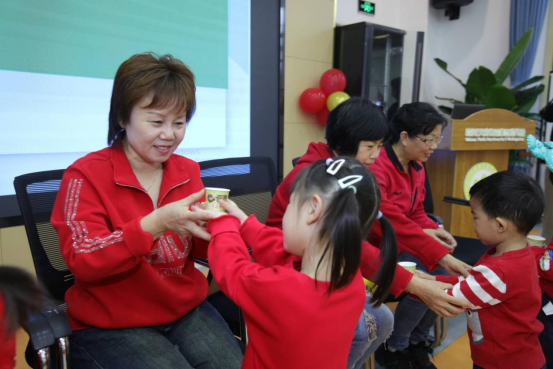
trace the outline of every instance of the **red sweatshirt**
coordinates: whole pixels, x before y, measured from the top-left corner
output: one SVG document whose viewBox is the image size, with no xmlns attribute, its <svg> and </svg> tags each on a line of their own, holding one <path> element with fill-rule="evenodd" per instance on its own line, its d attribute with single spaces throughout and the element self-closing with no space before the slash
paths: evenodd
<svg viewBox="0 0 553 369">
<path fill-rule="evenodd" d="M 380 189 L 381 197 L 380 209 L 385 217 L 390 221 L 395 229 L 399 250 L 407 253 L 416 257 L 431 271 L 435 269 L 439 260 L 450 252 L 447 249 L 426 233 L 422 229 L 435 229 L 439 226 L 428 218 L 424 210 L 423 203 L 425 196 L 425 172 L 421 163 L 412 161 L 409 166 L 411 177 L 404 170 L 392 148 L 390 142 L 387 142 L 374 164 L 369 169 L 374 173 Z M 369 241 L 379 243 L 382 236 L 380 224 L 377 220 L 371 229 Z"/>
<path fill-rule="evenodd" d="M 207 243 L 180 236 L 172 232 L 166 232 L 154 242 L 152 235 L 143 231 L 140 225 L 141 218 L 155 210 L 151 199 L 139 183 L 120 145 L 92 153 L 78 160 L 65 171 L 50 221 L 59 235 L 61 251 L 65 261 L 75 278 L 75 283 L 65 294 L 72 330 L 79 330 L 90 327 L 115 329 L 165 324 L 176 321 L 206 299 L 208 286 L 205 276 L 194 267 L 193 257 L 205 258 Z M 159 197 L 158 207 L 182 199 L 203 188 L 198 164 L 184 157 L 173 155 L 164 163 L 164 170 Z"/>
<path fill-rule="evenodd" d="M 365 292 L 363 282 L 359 271 L 350 284 L 327 295 L 328 282 L 317 281 L 293 268 L 293 261 L 297 259 L 284 250 L 281 229 L 263 226 L 252 214 L 240 228 L 240 221 L 234 216 L 226 215 L 210 221 L 206 227 L 212 238 L 208 251 L 211 270 L 222 291 L 241 307 L 248 327 L 249 341 L 245 354 L 242 368 L 288 368 L 345 368 L 354 332 L 365 302 Z M 257 263 L 252 262 L 245 243 L 252 247 L 253 257 Z"/>
<path fill-rule="evenodd" d="M 535 246 L 531 248 L 535 256 L 538 268 L 539 280 L 540 286 L 542 290 L 546 293 L 549 298 L 553 298 L 553 267 L 552 263 L 553 257 L 553 238 L 549 245 L 545 248 Z"/>
<path fill-rule="evenodd" d="M 446 293 L 469 302 L 476 306 L 476 310 L 466 311 L 472 358 L 475 364 L 487 369 L 537 369 L 543 366 L 545 359 L 538 338 L 543 326 L 536 318 L 541 307 L 541 293 L 537 276 L 537 270 L 534 255 L 529 247 L 523 249 L 507 252 L 499 256 L 492 256 L 496 248 L 488 251 L 477 263 L 466 280 L 462 277 L 446 276 L 436 276 L 438 281 L 454 284 L 454 288 Z"/>
<path fill-rule="evenodd" d="M 293 169 L 284 179 L 278 187 L 270 205 L 269 214 L 266 223 L 269 226 L 282 228 L 282 219 L 290 200 L 290 189 L 293 182 L 301 170 L 311 165 L 318 160 L 331 158 L 335 156 L 325 143 L 317 142 L 319 143 L 310 143 L 307 151 L 298 161 L 296 165 Z M 375 274 L 379 266 L 380 251 L 375 247 L 367 242 L 363 242 L 360 268 L 364 277 L 370 280 Z M 393 295 L 397 297 L 403 292 L 413 276 L 414 275 L 402 268 L 396 268 L 396 272 L 394 278 L 390 291 Z"/>
<path fill-rule="evenodd" d="M 7 336 L 5 329 L 6 329 L 6 322 L 4 319 L 5 310 L 4 312 L 4 304 L 2 294 L 0 290 L 0 369 L 14 369 L 16 362 L 15 363 L 16 347 L 16 338 L 14 334 Z"/>
</svg>

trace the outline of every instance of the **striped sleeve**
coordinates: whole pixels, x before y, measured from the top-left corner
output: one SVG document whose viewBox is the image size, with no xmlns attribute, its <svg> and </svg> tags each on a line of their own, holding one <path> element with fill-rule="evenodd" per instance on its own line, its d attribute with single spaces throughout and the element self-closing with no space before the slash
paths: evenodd
<svg viewBox="0 0 553 369">
<path fill-rule="evenodd" d="M 497 267 L 488 265 L 478 265 L 471 270 L 470 274 L 467 278 L 459 277 L 459 281 L 451 290 L 447 290 L 448 294 L 474 304 L 476 309 L 483 308 L 499 304 L 506 299 L 507 290 L 507 286 L 504 281 L 503 273 Z"/>
</svg>

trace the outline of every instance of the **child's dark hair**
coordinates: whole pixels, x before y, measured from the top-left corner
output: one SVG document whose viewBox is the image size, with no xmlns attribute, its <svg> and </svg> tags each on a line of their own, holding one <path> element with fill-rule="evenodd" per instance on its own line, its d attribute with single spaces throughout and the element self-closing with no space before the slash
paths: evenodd
<svg viewBox="0 0 553 369">
<path fill-rule="evenodd" d="M 387 119 L 382 110 L 366 98 L 356 97 L 353 97 L 343 102 L 330 112 L 327 119 L 326 132 L 325 136 L 328 146 L 340 155 L 345 156 L 355 157 L 358 151 L 360 141 L 378 141 L 382 139 L 387 140 L 389 133 L 389 129 Z"/>
<path fill-rule="evenodd" d="M 395 143 L 399 141 L 401 132 L 405 131 L 410 137 L 414 137 L 420 134 L 425 135 L 429 134 L 440 124 L 444 129 L 448 123 L 448 119 L 440 113 L 430 104 L 422 102 L 413 102 L 415 103 L 404 104 L 393 117 L 391 121 L 392 138 L 392 142 Z"/>
<path fill-rule="evenodd" d="M 350 283 L 358 270 L 361 256 L 361 243 L 366 237 L 379 212 L 380 198 L 380 192 L 374 175 L 362 164 L 357 159 L 346 157 L 337 158 L 319 161 L 301 171 L 292 185 L 290 193 L 298 196 L 298 202 L 300 206 L 308 201 L 315 194 L 319 195 L 325 202 L 325 211 L 323 215 L 318 238 L 326 242 L 322 256 L 317 266 L 319 266 L 327 254 L 330 255 L 331 274 L 330 279 L 329 293 Z M 372 300 L 378 306 L 385 300 L 392 282 L 397 259 L 397 246 L 394 231 L 389 221 L 381 216 L 380 221 L 383 233 L 380 258 L 381 263 L 378 271 L 372 281 L 379 286 L 373 295 Z M 335 174 L 331 174 L 327 171 L 331 166 L 338 167 L 340 159 L 344 161 Z M 361 176 L 359 181 L 348 186 L 350 176 Z"/>
<path fill-rule="evenodd" d="M 2 296 L 4 308 L 4 314 L 0 318 L 0 322 L 5 326 L 0 326 L 0 330 L 5 330 L 7 337 L 15 332 L 18 327 L 25 326 L 28 319 L 29 314 L 41 310 L 44 302 L 44 291 L 30 274 L 22 269 L 16 267 L 4 266 L 0 266 L 0 292 Z"/>
<path fill-rule="evenodd" d="M 505 218 L 513 223 L 521 234 L 527 235 L 540 220 L 545 208 L 545 199 L 544 192 L 536 181 L 532 178 L 524 173 L 511 171 L 503 171 L 491 175 L 481 180 L 471 187 L 470 191 L 471 199 L 479 201 L 484 212 L 489 218 Z"/>
</svg>

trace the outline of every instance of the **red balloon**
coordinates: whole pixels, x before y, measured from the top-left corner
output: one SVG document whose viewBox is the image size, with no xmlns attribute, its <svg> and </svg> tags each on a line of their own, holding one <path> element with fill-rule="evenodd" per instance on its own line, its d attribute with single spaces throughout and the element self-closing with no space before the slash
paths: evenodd
<svg viewBox="0 0 553 369">
<path fill-rule="evenodd" d="M 326 103 L 327 96 L 322 90 L 315 88 L 307 88 L 301 95 L 299 101 L 301 107 L 305 112 L 310 113 L 317 113 L 325 107 Z"/>
<path fill-rule="evenodd" d="M 343 72 L 337 69 L 329 69 L 323 73 L 320 79 L 320 87 L 327 96 L 335 92 L 344 91 L 346 84 L 346 78 Z"/>
<path fill-rule="evenodd" d="M 316 114 L 318 122 L 323 126 L 326 126 L 327 122 L 327 118 L 330 112 L 326 106 L 325 108 Z"/>
</svg>

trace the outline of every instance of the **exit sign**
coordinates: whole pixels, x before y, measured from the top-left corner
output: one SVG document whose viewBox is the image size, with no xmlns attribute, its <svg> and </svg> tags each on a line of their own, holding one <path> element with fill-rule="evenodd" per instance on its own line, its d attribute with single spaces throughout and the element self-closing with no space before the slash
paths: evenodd
<svg viewBox="0 0 553 369">
<path fill-rule="evenodd" d="M 369 14 L 375 14 L 375 3 L 367 1 L 361 0 L 359 0 L 358 3 L 359 3 L 359 7 L 358 10 Z"/>
</svg>

